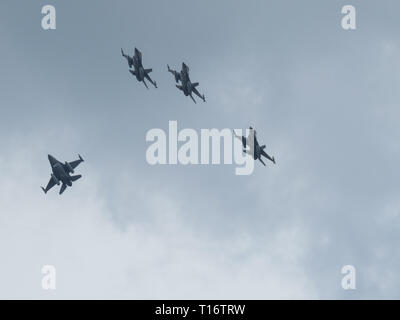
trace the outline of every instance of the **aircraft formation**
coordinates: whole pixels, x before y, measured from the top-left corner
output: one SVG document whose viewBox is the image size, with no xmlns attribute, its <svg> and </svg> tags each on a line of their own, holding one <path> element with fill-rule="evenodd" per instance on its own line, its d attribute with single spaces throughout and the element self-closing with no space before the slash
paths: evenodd
<svg viewBox="0 0 400 320">
<path fill-rule="evenodd" d="M 41 187 L 45 194 L 56 185 L 62 185 L 59 191 L 59 195 L 63 194 L 67 187 L 71 187 L 73 183 L 82 177 L 82 175 L 72 175 L 76 167 L 84 161 L 82 157 L 78 154 L 78 160 L 62 163 L 52 156 L 48 154 L 48 159 L 50 163 L 52 171 L 51 176 L 46 188 Z M 167 71 L 173 75 L 177 87 L 185 96 L 189 96 L 196 104 L 193 94 L 205 102 L 205 96 L 198 91 L 199 82 L 192 82 L 189 75 L 189 68 L 183 61 L 181 71 L 172 70 L 167 63 Z M 238 135 L 233 131 L 235 137 L 241 140 L 243 148 L 243 152 L 252 156 L 254 160 L 259 160 L 265 167 L 266 165 L 262 158 L 263 156 L 275 164 L 275 157 L 268 155 L 265 151 L 266 145 L 260 145 L 257 138 L 256 130 L 249 126 L 249 134 L 247 137 Z M 129 71 L 139 82 L 143 82 L 144 86 L 149 90 L 146 80 L 150 82 L 157 89 L 157 83 L 148 75 L 152 72 L 151 68 L 145 69 L 142 60 L 142 54 L 135 46 L 133 55 L 132 57 L 124 53 L 121 47 L 121 54 L 127 61 L 129 67 Z"/>
<path fill-rule="evenodd" d="M 190 96 L 194 103 L 197 103 L 193 96 L 193 93 L 205 102 L 205 95 L 200 93 L 196 87 L 199 85 L 199 82 L 191 82 L 189 74 L 189 68 L 183 61 L 182 68 L 180 72 L 173 70 L 167 64 L 168 71 L 174 75 L 175 80 L 177 88 L 183 92 L 185 96 Z M 129 72 L 136 77 L 139 82 L 143 82 L 147 89 L 146 79 L 151 83 L 157 88 L 157 83 L 150 78 L 149 73 L 152 72 L 152 69 L 144 69 L 142 62 L 142 54 L 135 46 L 133 58 L 125 53 L 121 47 L 122 56 L 127 60 L 129 68 L 130 68 Z"/>
</svg>

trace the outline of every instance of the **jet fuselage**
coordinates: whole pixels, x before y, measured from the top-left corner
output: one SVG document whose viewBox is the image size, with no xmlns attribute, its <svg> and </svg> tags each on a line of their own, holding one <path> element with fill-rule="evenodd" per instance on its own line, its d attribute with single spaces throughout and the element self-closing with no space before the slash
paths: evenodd
<svg viewBox="0 0 400 320">
<path fill-rule="evenodd" d="M 133 66 L 134 66 L 135 71 L 135 75 L 138 81 L 143 81 L 145 77 L 145 72 L 140 59 L 136 56 L 136 53 L 135 53 Z"/>
<path fill-rule="evenodd" d="M 253 156 L 255 160 L 256 160 L 261 157 L 261 149 L 256 139 L 254 139 L 255 141 L 254 149 L 254 153 Z"/>
<path fill-rule="evenodd" d="M 257 140 L 255 131 L 254 133 L 250 133 L 249 137 L 245 140 L 247 140 L 246 143 L 249 147 L 249 151 L 248 153 L 256 160 L 260 158 L 261 158 L 262 149 L 261 148 Z M 249 139 L 253 138 L 253 144 L 251 144 L 249 140 L 251 140 Z"/>
<path fill-rule="evenodd" d="M 54 175 L 59 181 L 68 186 L 72 186 L 71 176 L 70 176 L 68 172 L 66 172 L 63 166 L 60 162 L 57 162 L 56 161 L 56 159 L 50 155 L 49 154 L 49 158 L 50 162 L 54 162 L 53 161 L 57 163 L 55 163 L 52 167 L 52 171 Z"/>
<path fill-rule="evenodd" d="M 192 85 L 189 76 L 188 71 L 182 69 L 181 74 L 182 84 L 182 88 L 185 95 L 186 96 L 190 95 L 192 92 Z"/>
</svg>

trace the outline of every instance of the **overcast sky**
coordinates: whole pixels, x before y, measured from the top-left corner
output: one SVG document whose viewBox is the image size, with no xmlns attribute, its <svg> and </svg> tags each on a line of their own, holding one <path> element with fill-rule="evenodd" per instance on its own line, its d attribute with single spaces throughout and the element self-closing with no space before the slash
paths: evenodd
<svg viewBox="0 0 400 320">
<path fill-rule="evenodd" d="M 400 84 L 399 1 L 333 1 L 308 0 L 298 1 L 177 1 L 16 1 L 0 1 L 0 105 L 0 171 L 0 298 L 109 298 L 113 299 L 180 298 L 272 299 L 279 298 L 400 298 L 400 252 L 398 248 L 400 225 L 400 125 Z M 259 140 L 276 159 L 277 165 L 256 163 L 253 176 L 235 176 L 234 165 L 180 165 L 150 166 L 146 161 L 146 132 L 154 127 L 167 130 L 169 120 L 178 120 L 178 128 L 256 128 Z M 75 171 L 84 176 L 60 197 L 56 187 L 45 196 L 39 187 L 47 184 L 50 172 L 48 153 L 63 161 L 75 160 L 78 152 L 87 160 Z M 199 90 L 205 93 L 208 102 L 195 104 L 176 89 L 172 75 L 167 72 L 167 64 L 178 69 L 183 60 L 189 65 L 192 80 L 200 82 Z M 121 57 L 120 48 L 131 55 L 135 46 L 142 50 L 144 67 L 153 69 L 152 76 L 160 88 L 147 90 L 130 75 L 126 61 Z M 55 265 L 57 274 L 57 290 L 48 292 L 41 288 L 41 267 L 46 264 Z M 357 31 L 344 31 L 341 26 L 341 7 L 348 4 L 355 5 L 357 12 Z M 48 3 L 57 9 L 57 30 L 45 31 L 41 28 L 41 7 Z M 341 267 L 354 264 L 357 272 L 357 290 L 342 290 Z"/>
</svg>

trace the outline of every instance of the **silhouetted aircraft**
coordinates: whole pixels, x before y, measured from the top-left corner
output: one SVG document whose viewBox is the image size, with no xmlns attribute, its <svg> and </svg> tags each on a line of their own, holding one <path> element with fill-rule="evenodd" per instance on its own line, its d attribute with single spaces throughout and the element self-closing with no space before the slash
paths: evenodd
<svg viewBox="0 0 400 320">
<path fill-rule="evenodd" d="M 133 57 L 128 56 L 130 55 L 125 55 L 121 47 L 121 50 L 122 56 L 126 58 L 128 62 L 128 64 L 130 68 L 134 67 L 134 70 L 129 70 L 130 73 L 135 76 L 138 81 L 142 81 L 148 90 L 147 82 L 146 84 L 145 78 L 146 79 L 153 84 L 156 89 L 158 87 L 157 86 L 156 82 L 151 79 L 149 75 L 150 72 L 152 72 L 152 69 L 144 69 L 143 65 L 142 64 L 142 54 L 136 47 L 134 52 L 135 52 Z"/>
<path fill-rule="evenodd" d="M 64 164 L 59 161 L 49 154 L 48 157 L 52 170 L 51 178 L 46 188 L 41 187 L 46 194 L 53 186 L 62 184 L 59 194 L 61 195 L 65 190 L 67 186 L 71 187 L 73 182 L 81 178 L 81 175 L 71 176 L 70 173 L 74 174 L 74 169 L 82 162 L 84 161 L 79 154 L 79 159 L 71 162 L 65 162 Z"/>
<path fill-rule="evenodd" d="M 194 93 L 199 97 L 205 102 L 205 96 L 200 94 L 196 87 L 200 84 L 198 82 L 192 83 L 189 76 L 189 67 L 184 63 L 182 63 L 182 69 L 180 72 L 170 69 L 169 65 L 167 65 L 168 69 L 168 71 L 174 75 L 176 83 L 180 82 L 181 80 L 181 85 L 176 85 L 177 88 L 183 92 L 185 96 L 190 96 L 192 100 L 196 103 L 196 100 L 193 98 L 192 93 Z"/>
<path fill-rule="evenodd" d="M 269 156 L 264 150 L 266 146 L 264 145 L 260 146 L 257 139 L 256 134 L 256 130 L 255 130 L 251 127 L 249 127 L 250 131 L 248 137 L 237 135 L 233 130 L 235 137 L 236 137 L 242 141 L 243 148 L 244 148 L 243 152 L 245 152 L 253 157 L 254 161 L 258 159 L 265 167 L 266 165 L 264 162 L 261 157 L 264 156 L 275 164 L 275 160 L 274 157 Z M 246 150 L 246 145 L 250 146 L 248 150 Z M 251 139 L 253 139 L 253 143 L 251 143 Z"/>
</svg>

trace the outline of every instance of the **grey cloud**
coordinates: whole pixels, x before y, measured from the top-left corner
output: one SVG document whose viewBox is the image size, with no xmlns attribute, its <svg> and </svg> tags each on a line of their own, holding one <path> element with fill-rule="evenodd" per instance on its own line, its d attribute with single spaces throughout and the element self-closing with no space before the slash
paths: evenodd
<svg viewBox="0 0 400 320">
<path fill-rule="evenodd" d="M 119 1 L 112 4 L 108 1 L 52 1 L 57 9 L 57 31 L 45 32 L 40 29 L 40 5 L 27 1 L 21 13 L 16 2 L 4 1 L 0 4 L 2 51 L 0 139 L 2 147 L 0 162 L 3 175 L 0 183 L 1 247 L 6 262 L 2 268 L 1 297 L 79 298 L 399 298 L 397 240 L 399 161 L 397 108 L 400 60 L 397 33 L 399 23 L 395 15 L 398 2 L 352 1 L 358 11 L 358 30 L 346 33 L 340 27 L 342 1 L 311 1 L 203 1 L 199 3 L 183 1 L 154 2 Z M 244 128 L 251 124 L 257 128 L 259 137 L 277 160 L 277 166 L 256 166 L 253 176 L 236 177 L 233 166 L 149 166 L 145 160 L 145 133 L 152 128 L 167 128 L 169 120 L 177 120 L 180 128 Z M 87 161 L 79 170 L 85 177 L 61 198 L 54 192 L 44 197 L 39 188 L 48 178 L 47 152 L 69 161 L 79 151 Z M 189 64 L 193 80 L 199 81 L 208 103 L 195 105 L 177 91 L 165 65 L 178 66 L 183 60 Z M 135 45 L 142 50 L 145 65 L 153 68 L 159 89 L 147 91 L 131 77 L 120 55 L 120 46 L 131 53 Z M 40 265 L 51 261 L 57 266 L 59 280 L 57 292 L 48 294 L 40 289 Z M 342 291 L 340 269 L 347 263 L 357 267 L 357 291 Z"/>
</svg>

